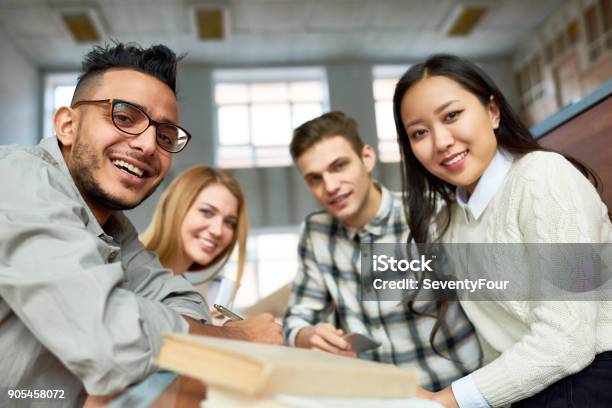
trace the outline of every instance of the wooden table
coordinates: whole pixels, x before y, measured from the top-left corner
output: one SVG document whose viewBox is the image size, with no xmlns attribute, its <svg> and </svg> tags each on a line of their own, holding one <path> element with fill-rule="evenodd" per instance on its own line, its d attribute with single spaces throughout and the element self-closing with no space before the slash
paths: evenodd
<svg viewBox="0 0 612 408">
<path fill-rule="evenodd" d="M 151 375 L 140 383 L 129 388 L 106 406 L 109 408 L 118 408 L 128 406 L 132 408 L 146 408 L 150 407 L 161 408 L 199 408 L 201 401 L 205 399 L 206 395 L 206 387 L 198 380 L 185 376 L 178 376 L 173 373 L 165 371 L 160 371 Z"/>
<path fill-rule="evenodd" d="M 171 408 L 175 407 L 186 408 L 199 408 L 201 401 L 205 399 L 206 395 L 206 387 L 201 381 L 185 376 L 181 376 L 174 380 L 170 385 L 151 406 L 151 408 Z"/>
</svg>

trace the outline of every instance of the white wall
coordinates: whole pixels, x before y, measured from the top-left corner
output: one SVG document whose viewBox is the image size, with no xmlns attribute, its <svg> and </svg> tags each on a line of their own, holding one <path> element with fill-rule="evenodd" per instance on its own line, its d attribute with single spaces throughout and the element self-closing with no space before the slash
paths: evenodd
<svg viewBox="0 0 612 408">
<path fill-rule="evenodd" d="M 0 144 L 37 144 L 40 138 L 40 122 L 39 105 L 42 98 L 38 72 L 35 66 L 29 62 L 13 44 L 1 27 L 0 30 L 0 140 Z"/>
</svg>

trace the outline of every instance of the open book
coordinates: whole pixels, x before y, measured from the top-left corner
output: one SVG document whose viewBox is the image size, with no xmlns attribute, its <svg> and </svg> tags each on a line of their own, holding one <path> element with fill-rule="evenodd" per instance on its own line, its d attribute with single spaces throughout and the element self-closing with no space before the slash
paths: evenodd
<svg viewBox="0 0 612 408">
<path fill-rule="evenodd" d="M 217 387 L 251 396 L 271 396 L 279 394 L 326 397 L 379 398 L 407 398 L 415 395 L 417 382 L 417 372 L 414 370 L 311 350 L 200 336 L 170 334 L 164 336 L 164 342 L 156 362 L 160 367 L 200 379 L 210 387 Z"/>
</svg>

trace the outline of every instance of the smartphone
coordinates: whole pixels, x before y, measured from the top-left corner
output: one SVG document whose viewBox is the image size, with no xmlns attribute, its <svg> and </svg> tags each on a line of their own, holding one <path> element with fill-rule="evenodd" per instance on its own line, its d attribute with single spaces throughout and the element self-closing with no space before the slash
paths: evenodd
<svg viewBox="0 0 612 408">
<path fill-rule="evenodd" d="M 351 349 L 358 354 L 362 352 L 378 348 L 382 345 L 379 341 L 377 341 L 366 335 L 359 333 L 350 333 L 341 337 L 351 345 Z"/>
<path fill-rule="evenodd" d="M 213 307 L 224 316 L 230 319 L 235 321 L 244 320 L 244 317 L 243 317 L 237 313 L 223 306 L 218 304 L 214 304 Z"/>
</svg>

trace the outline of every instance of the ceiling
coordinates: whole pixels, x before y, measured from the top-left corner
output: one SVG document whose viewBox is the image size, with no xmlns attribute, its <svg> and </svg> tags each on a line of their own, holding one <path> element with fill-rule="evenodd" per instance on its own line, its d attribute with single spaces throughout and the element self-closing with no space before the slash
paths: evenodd
<svg viewBox="0 0 612 408">
<path fill-rule="evenodd" d="M 451 52 L 475 58 L 509 56 L 549 16 L 563 4 L 566 0 L 332 0 L 216 0 L 209 1 L 175 0 L 102 0 L 80 1 L 45 0 L 0 0 L 0 29 L 35 65 L 44 69 L 76 68 L 91 45 L 76 44 L 62 22 L 59 11 L 84 7 L 94 12 L 104 28 L 105 39 L 112 38 L 124 41 L 134 41 L 141 44 L 164 43 L 180 53 L 188 53 L 188 61 L 220 66 L 306 63 L 311 62 L 365 60 L 388 62 L 422 58 L 434 52 Z M 221 41 L 202 42 L 196 38 L 193 13 L 194 6 L 224 4 L 229 11 L 229 36 Z M 460 4 L 485 4 L 489 10 L 467 37 L 449 37 L 445 34 L 451 18 Z"/>
</svg>

